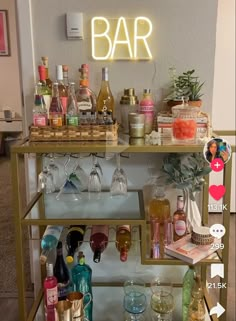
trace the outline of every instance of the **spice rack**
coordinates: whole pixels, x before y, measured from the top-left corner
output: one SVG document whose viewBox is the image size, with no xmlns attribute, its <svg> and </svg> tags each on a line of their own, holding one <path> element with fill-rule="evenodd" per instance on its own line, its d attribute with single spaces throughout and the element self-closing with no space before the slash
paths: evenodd
<svg viewBox="0 0 236 321">
<path fill-rule="evenodd" d="M 23 240 L 23 226 L 35 226 L 44 227 L 48 225 L 64 225 L 83 224 L 87 225 L 104 224 L 110 225 L 127 224 L 139 226 L 140 230 L 141 243 L 140 250 L 141 264 L 146 265 L 168 265 L 173 268 L 178 265 L 188 265 L 180 260 L 170 258 L 156 259 L 149 258 L 147 254 L 149 251 L 147 241 L 149 238 L 149 233 L 150 227 L 142 210 L 142 196 L 139 191 L 136 191 L 139 201 L 139 207 L 140 211 L 136 213 L 137 217 L 133 218 L 127 212 L 127 218 L 112 217 L 101 218 L 91 217 L 69 216 L 50 216 L 45 208 L 43 193 L 36 193 L 24 209 L 21 207 L 21 196 L 19 190 L 19 159 L 22 155 L 29 154 L 36 154 L 38 157 L 37 168 L 37 172 L 41 172 L 41 154 L 46 153 L 93 153 L 104 152 L 119 153 L 124 152 L 137 154 L 138 153 L 153 153 L 157 154 L 170 153 L 202 152 L 204 146 L 198 145 L 173 145 L 168 141 L 162 141 L 160 145 L 130 145 L 123 136 L 122 140 L 109 144 L 101 142 L 85 142 L 82 144 L 76 144 L 76 142 L 59 143 L 47 142 L 29 142 L 27 139 L 20 144 L 13 147 L 11 151 L 11 159 L 13 183 L 14 209 L 15 216 L 17 276 L 19 308 L 19 321 L 41 321 L 42 298 L 43 294 L 41 289 L 37 294 L 33 305 L 28 315 L 27 312 L 25 298 L 25 288 Z M 206 285 L 207 276 L 206 273 L 207 265 L 214 262 L 224 262 L 226 271 L 228 271 L 230 209 L 223 209 L 223 223 L 226 229 L 226 233 L 223 240 L 225 246 L 221 256 L 213 259 L 206 259 L 198 263 L 201 269 L 201 277 L 204 285 L 205 301 L 208 311 L 213 307 Z M 109 296 L 109 291 L 115 286 L 117 290 L 122 287 L 122 283 L 121 284 L 103 281 L 94 284 L 98 295 L 104 295 Z M 208 214 L 207 210 L 208 198 L 208 186 L 205 186 L 203 193 L 203 199 L 202 222 L 205 226 L 208 222 Z M 231 180 L 232 158 L 224 167 L 224 185 L 230 186 Z M 220 289 L 220 296 L 219 301 L 222 306 L 227 307 L 227 288 Z M 40 209 L 38 217 L 33 217 L 29 214 L 37 203 Z M 227 189 L 224 199 L 224 203 L 230 204 L 230 189 Z M 227 321 L 227 313 L 224 313 L 220 320 Z M 218 320 L 214 314 L 210 319 L 208 316 L 206 320 Z M 228 282 L 228 273 L 225 274 L 224 282 Z M 176 284 L 176 290 L 182 285 Z M 97 320 L 102 320 L 102 315 L 100 315 Z M 231 151 L 235 152 L 235 146 L 233 146 Z"/>
</svg>

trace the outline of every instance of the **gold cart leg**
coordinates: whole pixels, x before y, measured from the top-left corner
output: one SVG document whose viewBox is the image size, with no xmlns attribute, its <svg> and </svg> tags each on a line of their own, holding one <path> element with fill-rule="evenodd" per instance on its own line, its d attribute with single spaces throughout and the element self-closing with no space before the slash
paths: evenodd
<svg viewBox="0 0 236 321">
<path fill-rule="evenodd" d="M 26 314 L 25 293 L 25 278 L 24 263 L 23 240 L 22 236 L 21 215 L 22 217 L 21 208 L 21 200 L 20 196 L 21 194 L 19 188 L 19 157 L 17 153 L 13 152 L 11 154 L 11 160 L 12 182 L 13 201 L 14 211 L 15 222 L 16 252 L 16 269 L 17 281 L 18 293 L 19 315 L 19 321 L 26 321 Z"/>
<path fill-rule="evenodd" d="M 228 285 L 228 271 L 229 249 L 229 244 L 230 222 L 230 208 L 231 190 L 231 186 L 232 164 L 232 156 L 231 159 L 225 165 L 223 181 L 223 183 L 226 188 L 226 192 L 223 199 L 223 204 L 226 205 L 227 203 L 227 209 L 223 209 L 223 224 L 226 230 L 226 232 L 222 240 L 222 242 L 224 245 L 224 249 L 222 252 L 222 259 L 224 266 L 225 273 L 224 277 L 225 278 L 220 280 L 224 283 L 227 283 L 227 287 Z M 227 321 L 227 289 L 224 288 L 220 290 L 220 304 L 224 307 L 226 311 L 225 312 L 220 318 L 221 321 Z"/>
</svg>

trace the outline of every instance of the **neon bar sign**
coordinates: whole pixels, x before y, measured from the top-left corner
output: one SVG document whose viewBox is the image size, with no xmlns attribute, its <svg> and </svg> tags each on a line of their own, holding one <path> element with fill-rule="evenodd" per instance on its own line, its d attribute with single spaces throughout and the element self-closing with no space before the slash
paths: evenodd
<svg viewBox="0 0 236 321">
<path fill-rule="evenodd" d="M 152 59 L 152 54 L 149 46 L 148 39 L 152 33 L 152 24 L 149 18 L 143 17 L 138 17 L 134 19 L 121 17 L 117 19 L 108 19 L 104 17 L 94 17 L 91 22 L 92 42 L 92 55 L 93 59 L 98 60 L 148 60 Z"/>
</svg>

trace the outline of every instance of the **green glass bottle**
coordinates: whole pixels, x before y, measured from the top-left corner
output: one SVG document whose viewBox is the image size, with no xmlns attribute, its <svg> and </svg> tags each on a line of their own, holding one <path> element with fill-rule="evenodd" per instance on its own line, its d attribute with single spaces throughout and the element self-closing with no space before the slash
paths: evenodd
<svg viewBox="0 0 236 321">
<path fill-rule="evenodd" d="M 195 271 L 193 266 L 189 266 L 189 267 L 187 271 L 184 276 L 183 281 L 182 300 L 182 309 L 183 321 L 187 321 L 188 319 L 188 314 L 189 306 L 191 299 L 191 294 L 194 282 L 194 279 Z"/>
</svg>

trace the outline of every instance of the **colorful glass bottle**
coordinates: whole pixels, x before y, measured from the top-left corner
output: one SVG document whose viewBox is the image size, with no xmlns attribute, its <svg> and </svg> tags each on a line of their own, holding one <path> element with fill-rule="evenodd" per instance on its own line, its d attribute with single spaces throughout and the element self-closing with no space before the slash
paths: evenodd
<svg viewBox="0 0 236 321">
<path fill-rule="evenodd" d="M 185 236 L 187 232 L 186 219 L 186 215 L 184 211 L 184 200 L 183 196 L 178 196 L 177 199 L 177 210 L 174 212 L 173 217 L 173 238 L 175 242 Z"/>
<path fill-rule="evenodd" d="M 115 109 L 115 105 L 113 96 L 110 88 L 109 81 L 109 76 L 108 69 L 107 67 L 103 67 L 102 70 L 102 79 L 100 91 L 97 100 L 97 112 L 100 111 L 104 112 L 104 107 L 106 112 L 109 111 L 111 111 L 114 116 Z"/>
<path fill-rule="evenodd" d="M 42 58 L 41 56 L 42 64 L 45 68 L 46 74 L 46 83 L 49 88 L 52 89 L 52 85 L 53 85 L 51 80 L 49 76 L 48 58 L 47 56 L 43 56 Z"/>
<path fill-rule="evenodd" d="M 68 87 L 64 84 L 63 75 L 63 66 L 61 65 L 57 65 L 56 68 L 56 77 L 58 85 L 59 95 L 61 103 L 63 110 L 63 114 L 66 114 L 67 103 L 68 97 Z"/>
<path fill-rule="evenodd" d="M 50 126 L 55 127 L 62 127 L 64 124 L 64 119 L 63 110 L 59 96 L 59 94 L 58 83 L 54 83 L 53 86 L 53 92 L 51 104 L 50 103 L 49 116 Z"/>
<path fill-rule="evenodd" d="M 148 134 L 152 132 L 153 125 L 154 119 L 154 102 L 152 98 L 151 91 L 150 89 L 144 89 L 143 93 L 143 97 L 141 101 L 140 102 L 140 108 L 139 112 L 145 115 L 145 134 Z"/>
<path fill-rule="evenodd" d="M 57 280 L 55 276 L 53 274 L 53 264 L 47 264 L 47 276 L 44 281 L 43 288 L 44 286 L 44 297 L 45 307 L 46 321 L 56 321 L 55 308 L 56 303 L 57 305 L 58 299 L 58 295 Z"/>
<path fill-rule="evenodd" d="M 84 237 L 86 225 L 77 225 L 75 226 L 70 226 L 70 227 L 67 234 L 66 239 L 67 255 L 66 259 L 67 263 L 72 263 L 74 259 L 74 255 L 79 246 L 82 244 Z"/>
<path fill-rule="evenodd" d="M 51 87 L 49 87 L 46 81 L 46 71 L 45 66 L 41 65 L 38 66 L 39 78 L 39 82 L 41 83 L 42 87 L 41 92 L 43 96 L 47 111 L 47 112 L 49 116 L 49 108 L 50 108 L 52 92 Z"/>
<path fill-rule="evenodd" d="M 66 124 L 72 126 L 78 126 L 79 122 L 79 114 L 77 102 L 75 94 L 75 83 L 71 82 L 69 86 L 69 96 L 67 101 L 66 114 Z"/>
<path fill-rule="evenodd" d="M 40 83 L 38 83 L 35 87 L 34 105 L 33 110 L 33 122 L 34 126 L 37 126 L 42 127 L 47 126 L 48 123 L 46 122 L 48 121 L 46 105 L 45 104 L 42 93 L 42 84 Z"/>
<path fill-rule="evenodd" d="M 51 250 L 56 248 L 62 231 L 63 230 L 63 226 L 56 226 L 48 225 L 43 235 L 41 242 L 41 247 L 42 251 L 40 256 L 40 260 L 41 264 L 45 264 L 47 260 L 47 257 L 49 253 Z"/>
<path fill-rule="evenodd" d="M 130 250 L 131 244 L 131 229 L 130 225 L 122 225 L 117 227 L 116 236 L 116 247 L 120 253 L 120 260 L 123 262 L 127 261 L 128 255 L 128 251 Z"/>
<path fill-rule="evenodd" d="M 93 260 L 95 263 L 99 263 L 101 259 L 101 255 L 102 253 L 106 248 L 108 244 L 109 232 L 109 226 L 107 225 L 93 225 L 92 227 L 90 239 L 90 246 L 92 250 L 94 253 Z"/>
</svg>

